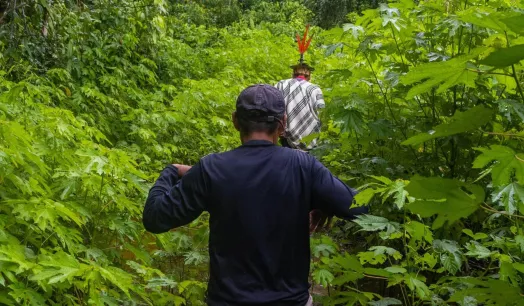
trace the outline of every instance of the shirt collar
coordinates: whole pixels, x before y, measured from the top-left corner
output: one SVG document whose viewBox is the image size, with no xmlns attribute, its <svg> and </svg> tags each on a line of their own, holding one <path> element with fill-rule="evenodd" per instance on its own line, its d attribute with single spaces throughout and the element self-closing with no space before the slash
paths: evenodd
<svg viewBox="0 0 524 306">
<path fill-rule="evenodd" d="M 270 141 L 266 140 L 250 140 L 242 144 L 242 146 L 265 146 L 274 145 L 274 143 Z"/>
</svg>

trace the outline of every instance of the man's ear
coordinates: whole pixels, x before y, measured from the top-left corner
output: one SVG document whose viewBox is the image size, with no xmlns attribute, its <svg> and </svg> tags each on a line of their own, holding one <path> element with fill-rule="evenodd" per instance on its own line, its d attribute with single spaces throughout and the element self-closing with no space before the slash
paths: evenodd
<svg viewBox="0 0 524 306">
<path fill-rule="evenodd" d="M 282 125 L 280 125 L 278 131 L 280 136 L 281 135 L 285 132 L 285 131 L 287 124 L 287 114 L 284 114 L 284 115 L 281 121 L 282 123 Z"/>
<path fill-rule="evenodd" d="M 239 131 L 239 127 L 238 122 L 236 115 L 236 112 L 233 112 L 232 115 L 232 119 L 234 126 L 237 131 Z"/>
</svg>

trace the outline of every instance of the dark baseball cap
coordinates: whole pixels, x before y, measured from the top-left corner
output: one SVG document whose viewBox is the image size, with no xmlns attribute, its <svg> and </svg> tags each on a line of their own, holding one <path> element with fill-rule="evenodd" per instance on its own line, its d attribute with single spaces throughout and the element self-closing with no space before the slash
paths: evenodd
<svg viewBox="0 0 524 306">
<path fill-rule="evenodd" d="M 274 121 L 274 115 L 279 116 L 284 114 L 285 110 L 285 103 L 283 95 L 278 89 L 273 86 L 265 84 L 257 84 L 248 87 L 242 91 L 238 97 L 236 104 L 236 109 L 238 114 L 243 117 L 249 113 L 253 113 L 258 114 L 259 119 L 268 119 L 266 120 L 255 120 L 258 121 Z"/>
</svg>

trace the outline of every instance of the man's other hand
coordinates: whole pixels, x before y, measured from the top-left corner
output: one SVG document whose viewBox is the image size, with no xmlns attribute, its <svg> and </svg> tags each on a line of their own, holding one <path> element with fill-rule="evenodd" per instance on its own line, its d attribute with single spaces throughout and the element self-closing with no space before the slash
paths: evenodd
<svg viewBox="0 0 524 306">
<path fill-rule="evenodd" d="M 189 169 L 191 169 L 192 166 L 185 165 L 179 164 L 173 164 L 178 170 L 178 175 L 179 177 L 183 177 Z"/>
<path fill-rule="evenodd" d="M 328 214 L 319 209 L 316 209 L 311 211 L 309 215 L 310 217 L 309 230 L 310 234 L 317 232 L 325 228 L 329 228 L 333 215 Z"/>
</svg>

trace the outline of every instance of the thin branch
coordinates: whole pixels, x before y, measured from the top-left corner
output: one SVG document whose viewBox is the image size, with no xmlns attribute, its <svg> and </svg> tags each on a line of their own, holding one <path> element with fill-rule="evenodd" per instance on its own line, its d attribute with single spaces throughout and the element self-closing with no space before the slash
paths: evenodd
<svg viewBox="0 0 524 306">
<path fill-rule="evenodd" d="M 513 215 L 506 212 L 496 210 L 484 203 L 485 204 L 481 204 L 481 206 L 484 210 L 504 215 L 511 217 L 515 217 L 524 219 L 524 216 L 517 215 Z"/>
<path fill-rule="evenodd" d="M 512 71 L 512 76 L 515 80 L 517 88 L 523 102 L 524 102 L 524 94 L 522 88 L 521 88 L 519 80 L 517 76 L 514 64 L 511 65 Z M 509 39 L 506 31 L 504 31 L 507 43 L 507 47 L 509 48 L 510 46 Z"/>
<path fill-rule="evenodd" d="M 511 133 L 505 133 L 489 132 L 483 132 L 484 134 L 495 135 L 503 136 L 514 137 L 524 138 L 524 135 Z"/>
<path fill-rule="evenodd" d="M 395 43 L 397 49 L 399 53 L 402 62 L 406 67 L 406 64 L 402 55 L 403 53 L 403 51 L 402 53 L 398 44 L 397 40 L 392 23 L 390 23 L 390 26 L 391 30 Z"/>
<path fill-rule="evenodd" d="M 514 157 L 518 160 L 522 162 L 524 162 L 524 160 L 520 158 L 515 154 Z"/>
<path fill-rule="evenodd" d="M 466 70 L 482 74 L 483 73 L 489 74 L 500 75 L 512 77 L 514 76 L 511 74 L 504 73 L 500 72 L 494 72 L 490 70 L 484 71 L 476 69 L 466 68 Z"/>
<path fill-rule="evenodd" d="M 373 276 L 366 274 L 363 275 L 366 277 L 375 279 L 388 280 L 388 278 L 376 276 Z"/>
</svg>

